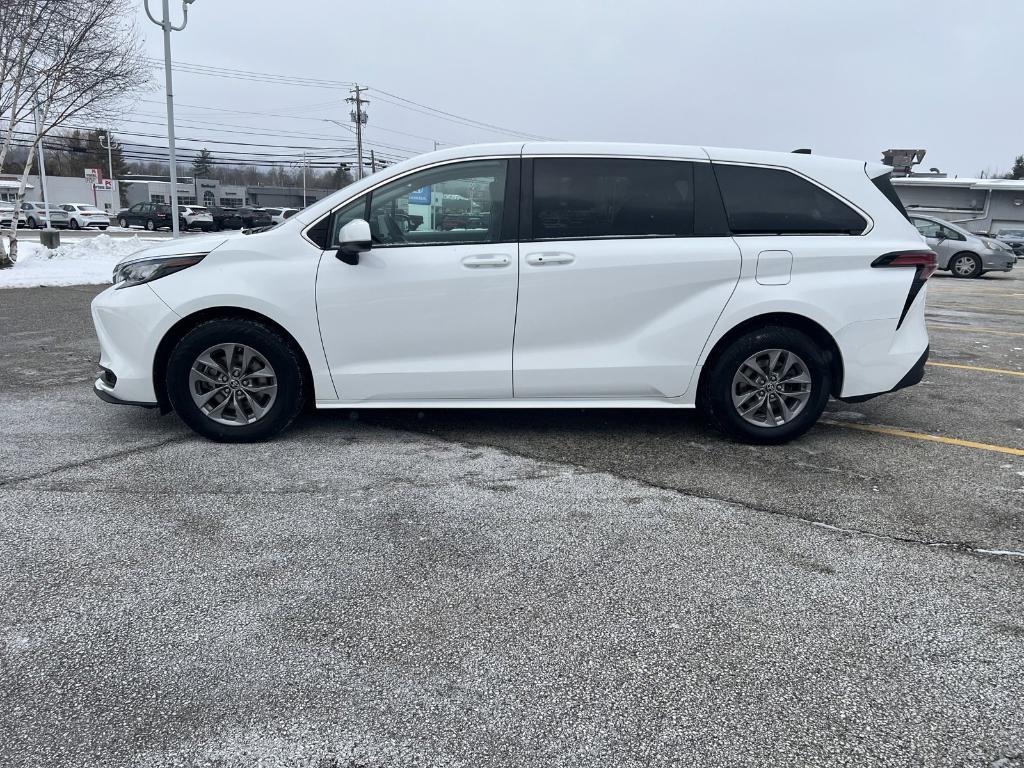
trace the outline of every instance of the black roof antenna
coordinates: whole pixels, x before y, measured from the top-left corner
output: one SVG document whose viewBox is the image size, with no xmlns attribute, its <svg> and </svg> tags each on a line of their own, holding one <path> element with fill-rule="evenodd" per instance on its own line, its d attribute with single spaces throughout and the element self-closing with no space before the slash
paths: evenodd
<svg viewBox="0 0 1024 768">
<path fill-rule="evenodd" d="M 812 154 L 812 150 L 809 148 L 800 148 L 792 151 L 791 153 L 796 154 L 805 154 L 809 155 Z"/>
</svg>

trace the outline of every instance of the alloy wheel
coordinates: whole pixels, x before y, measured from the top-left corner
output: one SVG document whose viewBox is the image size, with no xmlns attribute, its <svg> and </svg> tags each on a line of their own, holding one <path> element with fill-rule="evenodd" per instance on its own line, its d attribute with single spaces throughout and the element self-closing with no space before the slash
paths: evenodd
<svg viewBox="0 0 1024 768">
<path fill-rule="evenodd" d="M 237 343 L 225 343 L 208 348 L 198 356 L 191 366 L 188 385 L 194 404 L 208 418 L 223 425 L 238 426 L 256 423 L 268 413 L 276 401 L 278 386 L 277 375 L 267 358 L 252 347 Z"/>
<path fill-rule="evenodd" d="M 811 375 L 807 364 L 796 354 L 784 349 L 766 349 L 751 355 L 740 365 L 733 378 L 731 394 L 734 407 L 739 415 L 750 424 L 761 427 L 777 427 L 791 422 L 803 409 L 810 397 L 812 385 Z"/>
<path fill-rule="evenodd" d="M 965 255 L 957 258 L 954 263 L 953 269 L 957 275 L 964 277 L 969 276 L 974 273 L 976 266 L 974 256 Z"/>
</svg>

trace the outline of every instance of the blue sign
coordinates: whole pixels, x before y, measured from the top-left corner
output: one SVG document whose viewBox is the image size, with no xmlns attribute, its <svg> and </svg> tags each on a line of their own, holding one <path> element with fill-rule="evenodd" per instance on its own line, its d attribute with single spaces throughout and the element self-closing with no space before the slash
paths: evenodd
<svg viewBox="0 0 1024 768">
<path fill-rule="evenodd" d="M 408 196 L 408 201 L 410 204 L 429 205 L 431 204 L 431 186 L 428 185 L 410 192 Z"/>
</svg>

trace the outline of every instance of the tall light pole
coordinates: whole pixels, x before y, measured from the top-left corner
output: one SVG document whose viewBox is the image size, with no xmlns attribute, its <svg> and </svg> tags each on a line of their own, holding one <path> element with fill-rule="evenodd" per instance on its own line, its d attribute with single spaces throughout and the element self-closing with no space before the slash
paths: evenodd
<svg viewBox="0 0 1024 768">
<path fill-rule="evenodd" d="M 162 0 L 162 20 L 158 21 L 150 11 L 149 0 L 143 0 L 148 18 L 163 30 L 165 67 L 165 85 L 167 106 L 168 139 L 171 204 L 172 236 L 178 238 L 179 231 L 176 155 L 174 129 L 173 95 L 171 63 L 170 32 L 184 30 L 188 22 L 188 6 L 196 0 L 182 0 L 183 21 L 180 26 L 172 25 L 170 19 L 169 0 Z"/>
</svg>

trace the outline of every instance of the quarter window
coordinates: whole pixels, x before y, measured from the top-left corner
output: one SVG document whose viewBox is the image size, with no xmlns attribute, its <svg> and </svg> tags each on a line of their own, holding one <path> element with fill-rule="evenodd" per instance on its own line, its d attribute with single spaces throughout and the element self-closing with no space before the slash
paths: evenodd
<svg viewBox="0 0 1024 768">
<path fill-rule="evenodd" d="M 785 170 L 737 165 L 715 164 L 715 171 L 721 190 L 731 231 L 736 235 L 782 235 L 862 234 L 867 225 L 866 219 L 848 205 L 830 193 L 793 173 Z"/>
<path fill-rule="evenodd" d="M 538 158 L 534 162 L 532 235 L 535 240 L 616 238 L 635 237 L 682 237 L 692 235 L 694 230 L 694 205 L 693 168 L 691 163 L 678 161 L 574 158 Z"/>
<path fill-rule="evenodd" d="M 487 160 L 460 163 L 411 174 L 372 192 L 368 219 L 374 246 L 385 247 L 496 242 L 500 240 L 507 164 L 506 160 Z"/>
</svg>

